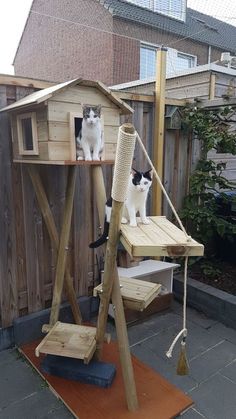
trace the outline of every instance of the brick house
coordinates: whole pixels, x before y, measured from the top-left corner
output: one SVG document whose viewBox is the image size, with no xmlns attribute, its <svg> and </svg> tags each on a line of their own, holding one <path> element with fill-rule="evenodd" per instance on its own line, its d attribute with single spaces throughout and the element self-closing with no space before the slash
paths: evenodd
<svg viewBox="0 0 236 419">
<path fill-rule="evenodd" d="M 236 28 L 230 25 L 186 7 L 186 0 L 151 0 L 34 0 L 14 59 L 15 74 L 17 75 L 54 81 L 64 81 L 79 77 L 87 79 L 98 79 L 109 85 L 150 77 L 154 75 L 156 50 L 160 45 L 168 46 L 167 65 L 167 71 L 173 72 L 216 61 L 220 59 L 221 53 L 226 51 L 236 55 Z"/>
</svg>

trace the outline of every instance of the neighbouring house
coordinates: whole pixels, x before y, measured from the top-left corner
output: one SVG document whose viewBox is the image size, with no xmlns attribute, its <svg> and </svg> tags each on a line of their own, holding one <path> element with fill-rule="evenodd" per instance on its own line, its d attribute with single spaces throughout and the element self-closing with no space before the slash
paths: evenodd
<svg viewBox="0 0 236 419">
<path fill-rule="evenodd" d="M 79 77 L 86 79 L 96 79 L 110 85 L 151 77 L 155 72 L 155 61 L 156 51 L 162 44 L 168 48 L 167 59 L 167 73 L 174 72 L 220 60 L 222 52 L 228 51 L 232 56 L 236 55 L 236 28 L 212 17 L 186 7 L 187 0 L 72 0 L 65 2 L 61 0 L 34 0 L 14 59 L 15 74 L 17 75 L 53 81 L 64 81 Z"/>
</svg>

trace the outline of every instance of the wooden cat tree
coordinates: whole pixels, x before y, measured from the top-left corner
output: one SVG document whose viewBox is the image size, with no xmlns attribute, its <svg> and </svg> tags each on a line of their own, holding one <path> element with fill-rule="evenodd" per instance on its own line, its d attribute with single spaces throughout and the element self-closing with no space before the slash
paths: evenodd
<svg viewBox="0 0 236 419">
<path fill-rule="evenodd" d="M 49 326 L 44 324 L 43 329 L 47 334 L 36 349 L 36 355 L 43 353 L 82 359 L 86 364 L 94 357 L 98 359 L 102 357 L 103 342 L 107 339 L 106 328 L 109 304 L 111 299 L 114 307 L 118 346 L 128 409 L 134 412 L 138 407 L 138 402 L 128 339 L 124 310 L 124 306 L 142 310 L 158 295 L 160 285 L 151 283 L 145 286 L 144 282 L 130 279 L 125 293 L 125 281 L 121 290 L 116 263 L 117 247 L 119 239 L 131 256 L 198 256 L 203 254 L 203 246 L 191 239 L 187 239 L 185 234 L 163 217 L 151 217 L 151 225 L 139 225 L 135 228 L 120 224 L 122 209 L 126 194 L 137 133 L 132 125 L 126 124 L 120 127 L 116 151 L 117 132 L 121 113 L 125 114 L 133 112 L 130 107 L 118 99 L 101 83 L 78 79 L 45 89 L 20 100 L 1 110 L 11 112 L 11 122 L 14 162 L 26 164 L 34 189 L 53 247 L 57 254 L 57 262 Z M 113 203 L 109 234 L 106 248 L 104 274 L 102 285 L 97 291 L 100 297 L 100 303 L 97 327 L 90 327 L 83 325 L 67 262 L 67 257 L 76 179 L 77 165 L 91 166 L 100 224 L 103 225 L 106 196 L 102 168 L 103 164 L 113 164 L 115 155 L 115 166 L 112 193 Z M 105 138 L 109 139 L 105 146 L 104 162 L 76 162 L 75 149 L 75 125 L 82 122 L 82 102 L 94 104 L 101 103 L 103 107 Z M 54 164 L 68 166 L 68 172 L 64 211 L 61 232 L 57 231 L 56 226 L 37 165 Z M 58 322 L 63 287 L 64 285 L 73 313 L 76 325 Z"/>
<path fill-rule="evenodd" d="M 116 331 L 128 409 L 132 411 L 138 409 L 138 402 L 128 339 L 124 310 L 125 298 L 122 299 L 121 291 L 116 262 L 117 252 L 117 246 L 120 239 L 132 256 L 184 256 L 189 255 L 194 256 L 203 255 L 203 246 L 191 238 L 187 238 L 183 232 L 163 217 L 151 217 L 151 225 L 140 225 L 136 228 L 128 226 L 121 226 L 122 209 L 126 194 L 136 137 L 134 127 L 130 124 L 125 124 L 120 128 L 117 149 L 117 157 L 115 161 L 114 177 L 112 191 L 113 202 L 109 233 L 106 249 L 103 283 L 99 288 L 100 304 L 97 324 L 96 328 L 87 326 L 66 324 L 57 321 L 59 310 L 65 269 L 66 253 L 66 243 L 68 242 L 69 228 L 64 221 L 58 256 L 60 262 L 58 266 L 53 296 L 50 325 L 45 327 L 49 332 L 36 349 L 36 355 L 43 353 L 66 356 L 83 359 L 86 364 L 94 357 L 100 359 L 102 355 L 103 343 L 105 338 L 109 304 L 111 300 L 114 307 Z M 97 194 L 97 205 L 101 222 L 103 218 L 104 205 L 106 198 L 101 169 L 99 164 L 94 171 L 94 178 L 97 184 L 96 188 Z M 69 182 L 70 186 L 68 190 L 68 201 L 65 207 L 65 217 L 71 218 L 71 200 L 74 181 L 72 176 Z M 152 294 L 154 299 L 158 292 L 158 284 L 153 284 Z M 140 300 L 145 301 L 147 295 L 141 294 Z M 133 293 L 137 290 L 137 284 L 134 284 Z M 122 178 L 123 183 L 119 182 Z"/>
</svg>

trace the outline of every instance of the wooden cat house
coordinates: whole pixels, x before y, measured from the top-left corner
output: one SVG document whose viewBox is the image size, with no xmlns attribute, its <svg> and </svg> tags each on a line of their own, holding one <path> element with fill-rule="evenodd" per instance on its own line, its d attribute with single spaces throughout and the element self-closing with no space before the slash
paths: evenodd
<svg viewBox="0 0 236 419">
<path fill-rule="evenodd" d="M 106 86 L 99 82 L 78 79 L 56 85 L 36 92 L 8 106 L 1 110 L 10 112 L 11 116 L 11 124 L 13 147 L 13 158 L 15 162 L 45 163 L 54 164 L 68 164 L 76 161 L 76 136 L 82 124 L 82 108 L 83 104 L 90 105 L 101 105 L 101 117 L 104 130 L 104 139 L 105 145 L 101 160 L 114 160 L 115 156 L 117 137 L 121 114 L 129 114 L 134 111 L 125 103 L 114 95 Z"/>
</svg>

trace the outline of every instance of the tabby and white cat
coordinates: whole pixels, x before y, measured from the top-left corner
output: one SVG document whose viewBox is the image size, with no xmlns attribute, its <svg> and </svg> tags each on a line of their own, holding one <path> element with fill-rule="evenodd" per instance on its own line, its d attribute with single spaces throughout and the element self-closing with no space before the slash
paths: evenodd
<svg viewBox="0 0 236 419">
<path fill-rule="evenodd" d="M 149 220 L 146 215 L 146 204 L 149 190 L 151 186 L 152 182 L 152 177 L 153 173 L 152 169 L 143 173 L 136 170 L 132 169 L 129 180 L 127 195 L 124 203 L 123 216 L 121 222 L 125 225 L 129 220 L 130 226 L 135 227 L 137 226 L 136 216 L 138 212 L 141 219 L 142 224 L 149 224 Z M 111 216 L 112 202 L 112 198 L 109 198 L 106 203 L 105 212 L 105 217 L 103 233 L 97 241 L 90 243 L 89 248 L 96 248 L 105 243 L 108 238 L 109 230 L 109 225 Z"/>
<path fill-rule="evenodd" d="M 104 140 L 102 127 L 101 120 L 101 105 L 93 106 L 83 105 L 83 115 L 82 126 L 79 134 L 76 139 L 76 154 L 77 160 L 84 160 L 88 161 L 95 160 L 100 160 L 104 145 Z"/>
</svg>

